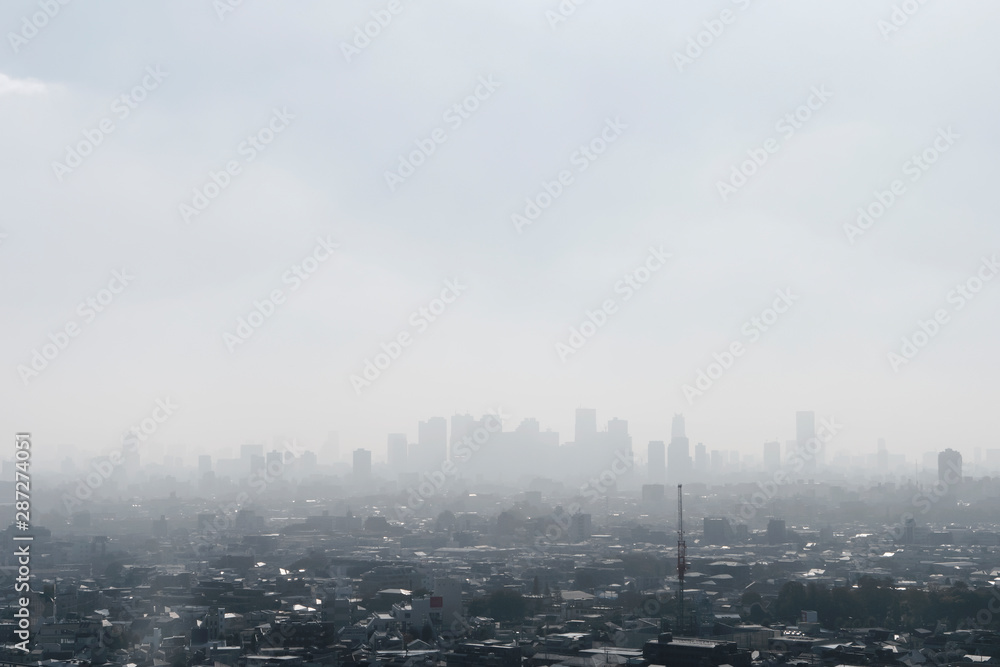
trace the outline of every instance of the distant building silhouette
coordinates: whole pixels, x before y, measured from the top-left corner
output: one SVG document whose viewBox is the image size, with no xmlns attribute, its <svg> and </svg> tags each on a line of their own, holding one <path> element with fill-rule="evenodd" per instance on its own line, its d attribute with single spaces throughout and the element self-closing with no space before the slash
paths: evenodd
<svg viewBox="0 0 1000 667">
<path fill-rule="evenodd" d="M 675 414 L 672 423 L 671 433 L 672 437 L 667 452 L 667 475 L 669 481 L 684 481 L 689 479 L 691 470 L 691 459 L 689 449 L 689 441 L 685 434 L 685 424 L 683 415 Z"/>
<path fill-rule="evenodd" d="M 786 524 L 784 520 L 773 518 L 769 520 L 767 528 L 767 542 L 772 545 L 783 544 L 787 541 L 786 536 Z"/>
<path fill-rule="evenodd" d="M 938 480 L 945 481 L 949 479 L 953 480 L 956 473 L 959 479 L 962 475 L 962 456 L 958 451 L 948 448 L 938 454 Z M 949 471 L 953 474 L 948 475 Z"/>
<path fill-rule="evenodd" d="M 353 473 L 355 480 L 366 480 L 371 478 L 371 451 L 360 448 L 353 451 Z"/>
<path fill-rule="evenodd" d="M 765 442 L 763 446 L 763 465 L 766 470 L 777 470 L 781 465 L 781 446 L 779 442 L 775 441 Z"/>
<path fill-rule="evenodd" d="M 705 517 L 703 521 L 704 525 L 703 532 L 703 540 L 705 544 L 714 545 L 728 545 L 733 543 L 733 530 L 727 518 L 721 517 Z"/>
<path fill-rule="evenodd" d="M 404 472 L 408 469 L 408 446 L 406 434 L 389 434 L 387 440 L 387 464 L 391 470 L 397 473 Z"/>
</svg>

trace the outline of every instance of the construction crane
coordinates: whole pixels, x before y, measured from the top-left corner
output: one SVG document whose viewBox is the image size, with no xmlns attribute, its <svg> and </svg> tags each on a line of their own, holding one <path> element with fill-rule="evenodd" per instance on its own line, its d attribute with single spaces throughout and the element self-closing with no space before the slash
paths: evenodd
<svg viewBox="0 0 1000 667">
<path fill-rule="evenodd" d="M 685 573 L 687 569 L 686 552 L 686 546 L 684 538 L 683 523 L 683 507 L 682 484 L 677 484 L 678 504 L 678 536 L 677 559 L 677 569 L 679 589 L 678 592 L 678 633 L 683 636 L 685 629 L 684 602 L 684 585 Z"/>
</svg>

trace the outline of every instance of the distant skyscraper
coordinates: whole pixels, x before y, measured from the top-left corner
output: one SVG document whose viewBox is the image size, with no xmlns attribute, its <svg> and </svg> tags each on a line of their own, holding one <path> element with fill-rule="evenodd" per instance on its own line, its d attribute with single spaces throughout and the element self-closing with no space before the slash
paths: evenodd
<svg viewBox="0 0 1000 667">
<path fill-rule="evenodd" d="M 355 480 L 368 480 L 371 476 L 371 451 L 359 448 L 353 451 L 353 473 Z"/>
<path fill-rule="evenodd" d="M 685 428 L 685 422 L 682 414 L 675 414 L 672 420 L 671 434 L 672 438 L 677 437 L 686 437 Z"/>
<path fill-rule="evenodd" d="M 889 457 L 884 438 L 878 438 L 877 461 L 877 467 L 879 472 L 883 474 L 888 471 L 889 463 Z"/>
<path fill-rule="evenodd" d="M 568 531 L 568 537 L 570 542 L 575 543 L 581 542 L 590 538 L 592 533 L 592 515 L 584 513 L 579 513 L 572 515 Z"/>
<path fill-rule="evenodd" d="M 697 443 L 695 450 L 695 459 L 694 466 L 696 471 L 700 474 L 708 473 L 709 461 L 707 450 L 703 443 Z"/>
<path fill-rule="evenodd" d="M 264 444 L 245 444 L 241 446 L 241 459 L 249 463 L 255 456 L 264 457 Z"/>
<path fill-rule="evenodd" d="M 691 462 L 688 439 L 685 434 L 685 427 L 683 415 L 677 413 L 673 418 L 671 431 L 672 437 L 667 452 L 667 474 L 669 480 L 682 482 L 690 478 Z"/>
<path fill-rule="evenodd" d="M 710 455 L 710 462 L 711 472 L 714 474 L 722 474 L 725 470 L 725 462 L 724 453 L 719 450 L 711 450 Z"/>
<path fill-rule="evenodd" d="M 647 458 L 647 472 L 650 481 L 656 483 L 663 483 L 666 478 L 665 442 L 661 441 L 652 441 L 648 443 Z"/>
<path fill-rule="evenodd" d="M 212 472 L 212 459 L 210 455 L 199 455 L 198 460 L 198 466 L 199 476 L 203 475 L 208 472 Z"/>
<path fill-rule="evenodd" d="M 733 530 L 727 518 L 704 517 L 703 522 L 703 540 L 706 544 L 713 545 L 727 545 L 733 543 Z"/>
<path fill-rule="evenodd" d="M 796 438 L 797 448 L 806 464 L 805 469 L 814 471 L 817 466 L 823 464 L 825 454 L 822 443 L 809 444 L 811 439 L 815 438 L 815 414 L 811 411 L 798 411 L 796 415 Z"/>
<path fill-rule="evenodd" d="M 962 457 L 960 453 L 949 448 L 938 454 L 938 479 L 942 481 L 950 480 L 954 482 L 956 477 L 962 478 Z"/>
<path fill-rule="evenodd" d="M 763 465 L 765 469 L 769 471 L 778 469 L 781 464 L 781 446 L 779 442 L 775 441 L 765 442 L 763 446 Z"/>
<path fill-rule="evenodd" d="M 434 417 L 426 421 L 418 422 L 418 437 L 416 457 L 411 456 L 411 467 L 414 463 L 417 470 L 429 470 L 439 468 L 447 458 L 448 453 L 447 440 L 447 420 L 442 417 Z"/>
<path fill-rule="evenodd" d="M 784 520 L 773 518 L 769 520 L 767 528 L 767 536 L 768 544 L 774 545 L 779 544 L 783 544 L 787 541 L 786 536 L 786 525 Z"/>
<path fill-rule="evenodd" d="M 396 472 L 405 472 L 407 469 L 407 451 L 408 449 L 407 438 L 405 434 L 389 434 L 387 441 L 387 463 L 390 469 Z"/>
<path fill-rule="evenodd" d="M 470 414 L 456 414 L 451 417 L 451 425 L 449 437 L 449 447 L 448 458 L 454 461 L 456 445 L 461 442 L 463 438 L 470 437 L 473 435 L 477 426 L 477 420 Z"/>
<path fill-rule="evenodd" d="M 588 408 L 578 408 L 576 411 L 574 439 L 577 444 L 581 444 L 593 440 L 597 432 L 597 424 L 596 409 Z"/>
</svg>

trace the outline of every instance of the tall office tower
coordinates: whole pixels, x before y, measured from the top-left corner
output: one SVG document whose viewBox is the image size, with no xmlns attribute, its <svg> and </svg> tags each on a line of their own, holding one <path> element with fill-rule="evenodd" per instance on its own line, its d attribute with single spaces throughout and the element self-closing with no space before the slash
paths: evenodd
<svg viewBox="0 0 1000 667">
<path fill-rule="evenodd" d="M 714 545 L 727 545 L 732 544 L 734 536 L 733 531 L 728 519 L 723 517 L 704 517 L 703 522 L 703 540 L 705 544 Z"/>
<path fill-rule="evenodd" d="M 569 541 L 573 543 L 581 542 L 590 538 L 592 534 L 592 516 L 588 513 L 578 513 L 572 515 L 567 533 Z"/>
<path fill-rule="evenodd" d="M 650 482 L 662 484 L 666 479 L 665 443 L 662 441 L 650 441 L 647 450 L 647 473 Z"/>
<path fill-rule="evenodd" d="M 411 456 L 411 464 L 415 464 L 415 468 L 419 471 L 436 469 L 440 467 L 447 458 L 448 453 L 447 440 L 447 420 L 442 417 L 433 417 L 428 420 L 419 422 L 418 427 L 417 457 Z"/>
<path fill-rule="evenodd" d="M 888 471 L 889 463 L 889 455 L 887 450 L 885 441 L 882 437 L 878 439 L 877 460 L 877 468 L 880 473 L 884 474 Z"/>
<path fill-rule="evenodd" d="M 329 464 L 339 462 L 340 458 L 340 451 L 339 432 L 335 431 L 330 431 L 321 449 L 322 459 L 324 463 Z"/>
<path fill-rule="evenodd" d="M 684 415 L 676 414 L 673 419 L 671 428 L 672 438 L 667 451 L 667 474 L 669 480 L 682 482 L 690 478 L 691 460 L 689 450 L 689 441 L 685 434 Z"/>
<path fill-rule="evenodd" d="M 825 454 L 823 443 L 809 443 L 816 436 L 815 425 L 815 414 L 811 411 L 798 411 L 796 415 L 796 438 L 797 448 L 806 464 L 804 469 L 813 470 L 823 465 Z"/>
<path fill-rule="evenodd" d="M 798 444 L 796 440 L 785 440 L 785 458 L 786 460 L 794 456 L 798 457 L 797 456 L 798 448 Z"/>
<path fill-rule="evenodd" d="M 389 468 L 395 472 L 405 472 L 408 466 L 407 455 L 408 446 L 406 434 L 388 434 L 387 447 L 387 463 Z"/>
<path fill-rule="evenodd" d="M 628 431 L 628 421 L 616 418 L 614 418 L 608 421 L 606 437 L 607 439 L 605 453 L 610 456 L 620 453 L 627 455 L 631 459 L 632 454 L 631 437 Z"/>
<path fill-rule="evenodd" d="M 786 534 L 786 525 L 784 520 L 772 518 L 768 523 L 766 532 L 768 544 L 773 545 L 785 543 L 787 541 Z"/>
<path fill-rule="evenodd" d="M 264 457 L 264 444 L 245 444 L 241 446 L 241 460 L 248 463 L 256 456 Z"/>
<path fill-rule="evenodd" d="M 764 442 L 763 449 L 763 466 L 768 471 L 777 470 L 781 464 L 781 444 L 776 441 Z"/>
<path fill-rule="evenodd" d="M 457 444 L 461 442 L 464 438 L 471 437 L 477 428 L 477 420 L 470 414 L 456 414 L 451 417 L 451 425 L 449 437 L 449 444 L 448 459 L 455 460 L 454 453 Z"/>
<path fill-rule="evenodd" d="M 962 477 L 962 457 L 960 453 L 949 448 L 938 454 L 938 479 L 942 481 L 949 479 L 955 482 L 956 474 L 959 479 Z"/>
<path fill-rule="evenodd" d="M 722 474 L 725 470 L 725 461 L 723 452 L 716 450 L 711 450 L 710 457 L 710 462 L 711 472 L 714 474 Z"/>
<path fill-rule="evenodd" d="M 596 437 L 597 431 L 597 424 L 596 409 L 588 408 L 579 408 L 576 410 L 574 440 L 577 445 L 589 443 Z"/>
<path fill-rule="evenodd" d="M 353 451 L 353 476 L 356 481 L 364 481 L 370 479 L 371 475 L 371 451 L 359 448 Z"/>
<path fill-rule="evenodd" d="M 671 433 L 672 438 L 675 437 L 686 437 L 685 428 L 685 423 L 683 415 L 678 413 L 674 415 L 672 420 Z"/>
<path fill-rule="evenodd" d="M 701 475 L 703 475 L 708 472 L 709 464 L 709 460 L 707 450 L 703 443 L 697 443 L 695 450 L 695 461 L 694 466 L 696 471 Z"/>
<path fill-rule="evenodd" d="M 210 455 L 199 455 L 198 460 L 198 468 L 199 476 L 203 476 L 204 474 L 212 471 L 212 460 Z"/>
</svg>

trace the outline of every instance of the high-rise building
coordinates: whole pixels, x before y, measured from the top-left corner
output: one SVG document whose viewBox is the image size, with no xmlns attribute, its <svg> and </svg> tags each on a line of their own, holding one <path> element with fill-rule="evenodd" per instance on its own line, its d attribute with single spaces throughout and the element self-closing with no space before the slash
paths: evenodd
<svg viewBox="0 0 1000 667">
<path fill-rule="evenodd" d="M 353 473 L 355 480 L 361 481 L 370 479 L 371 475 L 371 451 L 359 448 L 353 451 Z"/>
<path fill-rule="evenodd" d="M 733 531 L 728 519 L 723 517 L 704 517 L 703 540 L 705 544 L 714 545 L 727 545 L 733 543 Z"/>
<path fill-rule="evenodd" d="M 650 481 L 656 483 L 663 483 L 666 479 L 666 472 L 665 443 L 662 441 L 650 441 L 647 450 L 647 473 Z"/>
<path fill-rule="evenodd" d="M 477 426 L 477 420 L 470 414 L 456 414 L 451 417 L 451 425 L 449 437 L 449 443 L 448 458 L 454 462 L 456 459 L 455 455 L 456 445 L 465 438 L 473 436 Z"/>
<path fill-rule="evenodd" d="M 683 415 L 678 413 L 673 416 L 671 428 L 671 437 L 685 437 L 685 421 Z"/>
<path fill-rule="evenodd" d="M 264 457 L 264 444 L 245 444 L 241 446 L 241 459 L 248 463 L 256 456 Z"/>
<path fill-rule="evenodd" d="M 882 437 L 878 439 L 877 460 L 877 468 L 880 473 L 884 474 L 888 471 L 889 465 L 889 455 L 887 450 L 885 441 Z"/>
<path fill-rule="evenodd" d="M 767 527 L 767 540 L 770 545 L 782 544 L 786 543 L 786 525 L 784 520 L 773 518 L 769 520 Z"/>
<path fill-rule="evenodd" d="M 210 455 L 203 455 L 198 456 L 198 466 L 199 476 L 203 476 L 204 474 L 212 471 L 212 459 Z"/>
<path fill-rule="evenodd" d="M 811 411 L 797 411 L 796 416 L 796 447 L 805 464 L 806 470 L 813 470 L 823 464 L 825 454 L 822 443 L 809 443 L 816 437 L 815 424 L 815 414 Z"/>
<path fill-rule="evenodd" d="M 725 472 L 725 460 L 724 453 L 719 450 L 711 450 L 710 455 L 710 466 L 712 474 L 720 474 Z"/>
<path fill-rule="evenodd" d="M 938 480 L 956 482 L 956 475 L 959 480 L 962 476 L 962 457 L 959 452 L 948 448 L 938 454 Z"/>
<path fill-rule="evenodd" d="M 765 469 L 769 471 L 778 469 L 781 464 L 781 444 L 776 441 L 764 442 L 763 449 L 763 465 Z"/>
<path fill-rule="evenodd" d="M 406 434 L 388 434 L 387 445 L 387 463 L 390 469 L 396 472 L 405 472 L 407 469 L 407 458 L 408 446 Z"/>
<path fill-rule="evenodd" d="M 665 486 L 662 484 L 644 484 L 641 488 L 641 499 L 643 503 L 662 503 L 665 498 Z"/>
<path fill-rule="evenodd" d="M 574 438 L 577 445 L 589 442 L 595 438 L 597 431 L 597 424 L 596 409 L 588 408 L 579 408 L 576 410 Z"/>
<path fill-rule="evenodd" d="M 691 459 L 689 451 L 689 441 L 685 434 L 684 416 L 680 414 L 674 414 L 671 431 L 672 437 L 667 450 L 667 475 L 669 480 L 683 482 L 689 478 L 691 469 Z"/>
<path fill-rule="evenodd" d="M 592 516 L 588 513 L 577 513 L 572 515 L 570 524 L 568 530 L 568 538 L 570 542 L 575 543 L 584 541 L 590 538 L 592 534 Z"/>
<path fill-rule="evenodd" d="M 709 464 L 709 460 L 707 450 L 703 443 L 698 443 L 695 448 L 695 456 L 694 467 L 696 472 L 701 476 L 708 472 Z"/>
<path fill-rule="evenodd" d="M 448 456 L 447 437 L 447 420 L 442 417 L 433 417 L 425 421 L 418 422 L 418 440 L 415 451 L 411 447 L 410 465 L 419 471 L 437 469 L 444 463 Z"/>
</svg>

